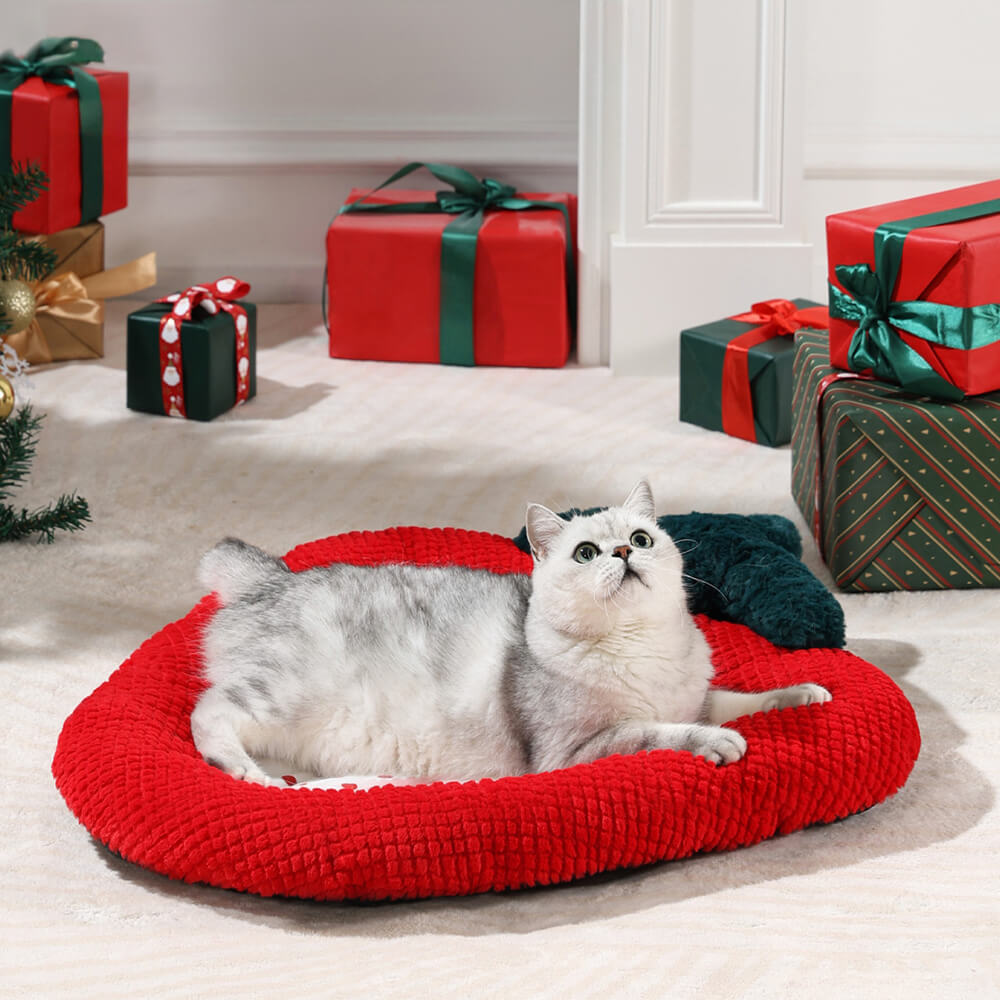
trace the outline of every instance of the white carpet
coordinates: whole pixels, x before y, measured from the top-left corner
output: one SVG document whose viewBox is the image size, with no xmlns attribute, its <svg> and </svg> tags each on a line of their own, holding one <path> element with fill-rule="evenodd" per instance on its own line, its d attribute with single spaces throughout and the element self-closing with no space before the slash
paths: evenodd
<svg viewBox="0 0 1000 1000">
<path fill-rule="evenodd" d="M 173 882 L 118 860 L 94 843 L 65 807 L 49 772 L 61 722 L 145 637 L 185 613 L 200 595 L 194 572 L 200 553 L 231 532 L 280 554 L 299 542 L 347 530 L 403 524 L 454 525 L 514 534 L 528 499 L 559 507 L 617 501 L 645 473 L 664 511 L 776 512 L 799 520 L 788 488 L 790 451 L 761 448 L 677 422 L 676 380 L 613 377 L 603 370 L 472 370 L 332 361 L 312 307 L 262 307 L 257 399 L 207 425 L 142 415 L 125 409 L 124 304 L 110 307 L 106 359 L 37 371 L 30 399 L 46 417 L 30 483 L 14 499 L 32 506 L 74 487 L 91 502 L 93 524 L 48 546 L 10 544 L 0 547 L 0 728 L 6 775 L 0 783 L 0 997 L 190 998 L 651 998 L 986 998 L 1000 996 L 1000 822 L 996 802 L 1000 721 L 997 591 L 842 597 L 851 649 L 892 674 L 916 708 L 925 742 L 913 775 L 900 795 L 860 816 L 724 855 L 709 855 L 548 890 L 364 907 L 271 900 Z M 829 583 L 811 540 L 805 541 L 807 563 Z"/>
</svg>

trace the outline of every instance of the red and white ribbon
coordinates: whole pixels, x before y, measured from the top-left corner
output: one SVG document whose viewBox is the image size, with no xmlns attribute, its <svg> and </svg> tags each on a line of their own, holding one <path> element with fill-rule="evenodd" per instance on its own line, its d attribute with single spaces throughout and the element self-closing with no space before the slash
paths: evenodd
<svg viewBox="0 0 1000 1000">
<path fill-rule="evenodd" d="M 159 333 L 160 373 L 164 411 L 168 416 L 186 417 L 180 332 L 183 321 L 191 319 L 194 309 L 198 307 L 213 315 L 222 310 L 233 318 L 236 344 L 236 406 L 248 399 L 250 364 L 248 342 L 248 322 L 245 309 L 235 301 L 249 294 L 251 285 L 234 277 L 227 276 L 208 284 L 192 286 L 185 290 L 157 300 L 159 302 L 172 304 L 172 309 L 161 318 Z"/>
</svg>

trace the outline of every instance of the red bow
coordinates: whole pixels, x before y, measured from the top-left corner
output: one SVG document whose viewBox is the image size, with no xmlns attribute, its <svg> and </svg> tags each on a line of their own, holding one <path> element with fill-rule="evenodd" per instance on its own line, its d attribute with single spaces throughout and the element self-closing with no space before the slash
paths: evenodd
<svg viewBox="0 0 1000 1000">
<path fill-rule="evenodd" d="M 213 315 L 221 310 L 227 312 L 233 319 L 236 342 L 236 406 L 248 399 L 250 364 L 248 342 L 248 323 L 245 309 L 235 301 L 249 294 L 250 284 L 233 277 L 227 276 L 206 285 L 195 285 L 157 300 L 162 303 L 173 303 L 173 308 L 161 318 L 159 338 L 161 385 L 165 413 L 170 416 L 186 417 L 184 396 L 180 333 L 183 322 L 190 319 L 195 308 L 199 307 Z"/>
<path fill-rule="evenodd" d="M 804 327 L 828 329 L 828 307 L 817 306 L 800 309 L 791 301 L 783 299 L 772 299 L 753 304 L 751 312 L 728 317 L 733 320 L 755 324 L 754 328 L 728 342 L 723 364 L 722 389 L 722 427 L 728 435 L 756 442 L 751 389 L 748 368 L 748 352 L 750 348 L 778 336 L 787 336 Z"/>
</svg>

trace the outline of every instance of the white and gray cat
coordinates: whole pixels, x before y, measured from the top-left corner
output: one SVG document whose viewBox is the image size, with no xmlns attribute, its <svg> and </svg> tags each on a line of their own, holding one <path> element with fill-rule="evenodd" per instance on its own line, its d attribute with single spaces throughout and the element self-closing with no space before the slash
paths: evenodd
<svg viewBox="0 0 1000 1000">
<path fill-rule="evenodd" d="M 709 646 L 687 610 L 680 551 L 657 523 L 650 487 L 642 480 L 621 506 L 567 521 L 538 503 L 527 507 L 527 532 L 535 562 L 532 576 L 446 566 L 333 564 L 293 574 L 282 561 L 233 538 L 219 543 L 202 560 L 200 579 L 222 602 L 204 634 L 204 676 L 208 683 L 190 718 L 195 745 L 208 762 L 239 779 L 283 786 L 256 762 L 271 757 L 320 775 L 404 775 L 413 780 L 463 780 L 546 771 L 604 757 L 662 748 L 688 751 L 721 765 L 739 760 L 748 748 L 741 734 L 720 724 L 752 712 L 828 701 L 831 694 L 815 683 L 750 694 L 713 688 Z"/>
</svg>

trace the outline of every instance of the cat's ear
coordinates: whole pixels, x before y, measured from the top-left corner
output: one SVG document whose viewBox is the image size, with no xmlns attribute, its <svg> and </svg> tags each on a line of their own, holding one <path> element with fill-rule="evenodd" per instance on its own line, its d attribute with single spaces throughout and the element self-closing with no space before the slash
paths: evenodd
<svg viewBox="0 0 1000 1000">
<path fill-rule="evenodd" d="M 533 555 L 537 558 L 544 558 L 548 553 L 552 544 L 565 528 L 567 522 L 557 514 L 540 504 L 533 503 L 528 505 L 526 512 L 526 530 L 529 543 Z"/>
<path fill-rule="evenodd" d="M 642 478 L 633 488 L 624 502 L 623 507 L 638 516 L 651 520 L 655 520 L 655 507 L 652 492 L 647 480 Z"/>
</svg>

